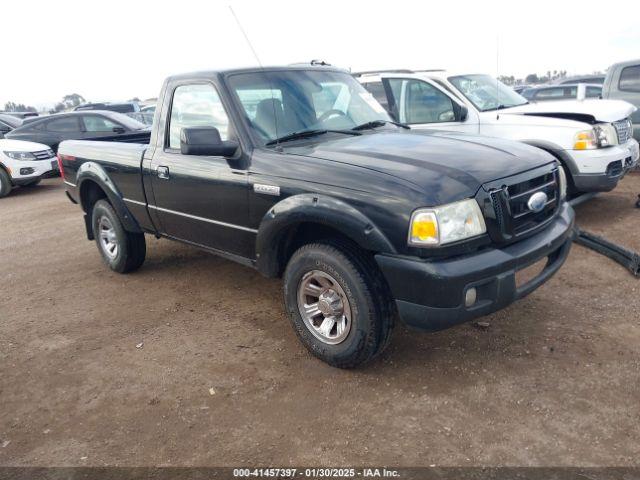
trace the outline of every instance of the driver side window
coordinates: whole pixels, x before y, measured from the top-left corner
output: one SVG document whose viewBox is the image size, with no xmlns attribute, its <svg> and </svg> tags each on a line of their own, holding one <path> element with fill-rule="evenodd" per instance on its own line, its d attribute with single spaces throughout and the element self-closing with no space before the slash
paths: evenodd
<svg viewBox="0 0 640 480">
<path fill-rule="evenodd" d="M 413 79 L 389 79 L 390 89 L 394 96 L 395 110 L 397 111 L 400 122 L 411 124 L 438 123 L 451 122 L 456 120 L 453 101 L 447 95 L 428 83 L 421 80 Z"/>
<path fill-rule="evenodd" d="M 211 126 L 217 128 L 222 140 L 227 140 L 229 121 L 217 92 L 213 86 L 208 84 L 181 85 L 175 89 L 172 104 L 169 127 L 169 149 L 180 149 L 180 137 L 182 129 L 186 127 Z"/>
</svg>

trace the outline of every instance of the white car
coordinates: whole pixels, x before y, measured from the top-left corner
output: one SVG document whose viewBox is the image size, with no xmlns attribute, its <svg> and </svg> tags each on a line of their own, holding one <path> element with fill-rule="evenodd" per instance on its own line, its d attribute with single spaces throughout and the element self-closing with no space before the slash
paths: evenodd
<svg viewBox="0 0 640 480">
<path fill-rule="evenodd" d="M 398 70 L 359 73 L 355 76 L 395 119 L 418 129 L 435 129 L 459 131 L 521 141 L 548 151 L 560 161 L 568 176 L 572 193 L 600 191 L 608 191 L 614 188 L 625 173 L 637 164 L 640 152 L 637 141 L 632 138 L 632 125 L 630 116 L 637 109 L 628 102 L 611 100 L 590 99 L 579 101 L 570 100 L 532 104 L 508 87 L 488 75 L 478 74 L 451 74 L 445 71 L 421 71 Z"/>
<path fill-rule="evenodd" d="M 9 194 L 14 186 L 33 186 L 38 184 L 41 179 L 58 173 L 58 165 L 55 153 L 46 145 L 37 143 L 16 140 L 0 139 L 0 198 L 4 197 Z"/>
</svg>

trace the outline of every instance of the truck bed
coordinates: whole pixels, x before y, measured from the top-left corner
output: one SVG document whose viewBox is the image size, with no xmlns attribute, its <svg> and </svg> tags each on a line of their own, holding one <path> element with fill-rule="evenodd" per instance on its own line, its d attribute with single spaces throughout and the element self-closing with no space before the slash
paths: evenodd
<svg viewBox="0 0 640 480">
<path fill-rule="evenodd" d="M 144 198 L 141 188 L 140 176 L 142 159 L 149 143 L 133 143 L 131 137 L 126 142 L 105 140 L 96 141 L 84 140 L 70 140 L 62 142 L 59 147 L 58 153 L 63 164 L 65 182 L 71 186 L 76 186 L 78 174 L 81 169 L 90 168 L 96 172 L 101 169 L 108 171 L 111 178 L 121 189 L 126 190 L 132 189 L 133 191 L 127 193 L 135 198 Z M 94 165 L 92 167 L 82 166 L 89 162 Z"/>
</svg>

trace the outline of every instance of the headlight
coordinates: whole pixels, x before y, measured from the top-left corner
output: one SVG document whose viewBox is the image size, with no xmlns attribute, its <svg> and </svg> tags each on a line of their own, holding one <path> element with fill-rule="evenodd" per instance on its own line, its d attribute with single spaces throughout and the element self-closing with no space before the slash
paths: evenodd
<svg viewBox="0 0 640 480">
<path fill-rule="evenodd" d="M 558 166 L 558 178 L 559 184 L 560 198 L 561 200 L 566 198 L 567 192 L 567 180 L 566 173 L 563 166 Z"/>
<path fill-rule="evenodd" d="M 574 138 L 574 150 L 580 150 L 595 149 L 618 144 L 617 133 L 613 125 L 606 123 L 596 124 L 592 129 L 578 132 Z"/>
<path fill-rule="evenodd" d="M 16 160 L 22 161 L 26 161 L 35 160 L 35 156 L 32 153 L 28 152 L 20 152 L 8 151 L 4 151 L 4 154 L 8 156 L 10 158 Z"/>
<path fill-rule="evenodd" d="M 433 208 L 424 208 L 416 210 L 411 218 L 408 243 L 413 246 L 428 247 L 442 245 L 462 240 L 480 235 L 486 232 L 486 226 L 478 204 L 473 198 Z"/>
</svg>

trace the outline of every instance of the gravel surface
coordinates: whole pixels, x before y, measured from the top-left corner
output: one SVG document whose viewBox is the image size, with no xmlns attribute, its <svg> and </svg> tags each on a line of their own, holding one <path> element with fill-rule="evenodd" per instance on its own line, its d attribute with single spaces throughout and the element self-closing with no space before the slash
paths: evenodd
<svg viewBox="0 0 640 480">
<path fill-rule="evenodd" d="M 112 465 L 231 466 L 240 464 L 329 466 L 348 465 L 536 465 L 637 466 L 640 450 L 640 282 L 619 265 L 585 248 L 574 246 L 566 265 L 553 279 L 524 300 L 482 320 L 486 325 L 466 324 L 434 335 L 397 328 L 387 353 L 366 368 L 352 371 L 335 370 L 310 356 L 297 340 L 283 313 L 280 281 L 265 279 L 252 270 L 181 244 L 147 237 L 148 258 L 141 271 L 125 276 L 112 273 L 103 265 L 94 243 L 86 241 L 80 208 L 67 201 L 60 179 L 51 179 L 32 189 L 19 189 L 0 201 L 0 280 L 0 465 Z M 633 207 L 640 188 L 640 174 L 627 177 L 616 190 L 576 207 L 579 226 L 640 252 L 640 210 Z"/>
</svg>

